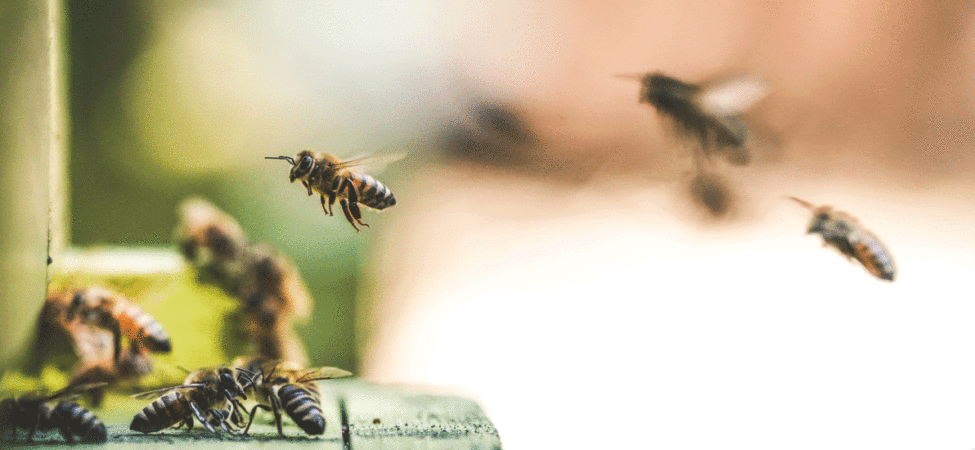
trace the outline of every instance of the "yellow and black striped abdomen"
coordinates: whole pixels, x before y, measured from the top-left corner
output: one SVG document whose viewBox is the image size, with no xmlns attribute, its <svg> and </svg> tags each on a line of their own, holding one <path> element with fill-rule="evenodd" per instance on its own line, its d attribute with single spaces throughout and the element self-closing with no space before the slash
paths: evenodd
<svg viewBox="0 0 975 450">
<path fill-rule="evenodd" d="M 325 430 L 326 422 L 321 409 L 320 400 L 317 394 L 317 389 L 309 384 L 287 384 L 278 389 L 278 396 L 286 412 L 303 431 L 310 435 L 322 435 Z"/>
<path fill-rule="evenodd" d="M 363 173 L 355 172 L 351 172 L 346 175 L 352 182 L 358 195 L 358 203 L 377 210 L 381 210 L 396 204 L 396 200 L 394 194 L 384 185 L 373 177 Z"/>
<path fill-rule="evenodd" d="M 62 424 L 71 436 L 76 437 L 82 442 L 89 443 L 99 443 L 106 442 L 107 438 L 107 432 L 104 424 L 92 413 L 86 409 L 76 404 L 68 402 L 60 402 L 52 409 L 52 417 L 54 421 L 59 422 L 59 428 Z M 71 441 L 71 437 L 65 436 L 67 440 Z"/>
<path fill-rule="evenodd" d="M 853 256 L 872 274 L 881 279 L 889 281 L 893 281 L 895 276 L 895 268 L 893 260 L 890 253 L 882 243 L 878 239 L 866 232 L 860 231 L 849 234 L 849 241 L 853 249 Z"/>
<path fill-rule="evenodd" d="M 131 430 L 146 433 L 150 433 L 159 431 L 174 425 L 188 417 L 192 414 L 187 397 L 180 392 L 170 392 L 157 399 L 147 406 L 134 417 L 130 427 Z"/>
<path fill-rule="evenodd" d="M 169 335 L 157 320 L 137 306 L 127 302 L 117 302 L 114 307 L 113 315 L 117 318 L 122 334 L 132 341 L 138 342 L 152 352 L 169 353 L 172 349 Z"/>
</svg>

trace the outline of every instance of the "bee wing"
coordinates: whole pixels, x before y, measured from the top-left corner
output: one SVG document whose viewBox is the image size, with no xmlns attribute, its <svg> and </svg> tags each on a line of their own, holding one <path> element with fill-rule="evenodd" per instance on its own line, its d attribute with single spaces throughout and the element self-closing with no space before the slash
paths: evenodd
<svg viewBox="0 0 975 450">
<path fill-rule="evenodd" d="M 319 380 L 343 378 L 352 376 L 352 373 L 339 368 L 329 367 L 320 367 L 322 368 L 311 369 L 307 371 L 298 378 L 297 382 L 307 382 Z"/>
<path fill-rule="evenodd" d="M 156 397 L 174 390 L 189 388 L 203 387 L 206 384 L 202 383 L 191 383 L 182 385 L 174 386 L 147 391 L 135 394 L 129 397 L 136 399 L 142 399 Z"/>
<path fill-rule="evenodd" d="M 52 394 L 45 399 L 45 401 L 49 401 L 59 399 L 74 398 L 89 390 L 109 385 L 107 382 L 94 382 L 92 383 L 87 383 L 75 385 L 69 385 L 63 389 Z"/>
<path fill-rule="evenodd" d="M 714 83 L 707 84 L 698 95 L 697 100 L 698 105 L 705 111 L 716 116 L 732 116 L 743 113 L 751 108 L 768 94 L 769 90 L 767 83 L 758 77 L 750 76 L 738 76 Z"/>
<path fill-rule="evenodd" d="M 343 161 L 335 165 L 336 169 L 348 168 L 353 167 L 357 167 L 367 172 L 376 173 L 383 171 L 389 165 L 404 158 L 407 153 L 396 153 L 394 154 L 372 155 L 358 157 Z"/>
</svg>

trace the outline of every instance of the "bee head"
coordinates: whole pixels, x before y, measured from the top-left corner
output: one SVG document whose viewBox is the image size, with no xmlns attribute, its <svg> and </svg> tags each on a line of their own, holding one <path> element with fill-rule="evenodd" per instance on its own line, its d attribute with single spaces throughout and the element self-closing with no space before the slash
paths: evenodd
<svg viewBox="0 0 975 450">
<path fill-rule="evenodd" d="M 811 222 L 809 227 L 806 234 L 821 233 L 825 230 L 825 225 L 830 219 L 829 214 L 825 213 L 820 213 L 815 216 Z"/>
<path fill-rule="evenodd" d="M 290 181 L 293 182 L 297 179 L 305 177 L 311 172 L 314 167 L 314 159 L 312 156 L 310 151 L 305 150 L 298 154 L 297 159 L 288 156 L 266 157 L 264 159 L 278 159 L 287 161 L 293 166 L 290 172 Z"/>
<path fill-rule="evenodd" d="M 240 381 L 236 378 L 235 378 L 232 370 L 227 368 L 222 368 L 219 372 L 220 381 L 219 382 L 221 389 L 235 397 L 240 397 L 245 400 L 247 399 Z"/>
<path fill-rule="evenodd" d="M 689 102 L 699 89 L 698 87 L 667 76 L 659 73 L 652 73 L 646 75 L 642 80 L 641 102 L 648 103 L 657 107 L 674 107 L 673 104 Z"/>
<path fill-rule="evenodd" d="M 315 159 L 313 153 L 308 150 L 302 150 L 294 159 L 288 158 L 293 166 L 290 172 L 290 181 L 293 182 L 297 179 L 303 179 L 308 177 L 315 167 Z"/>
</svg>

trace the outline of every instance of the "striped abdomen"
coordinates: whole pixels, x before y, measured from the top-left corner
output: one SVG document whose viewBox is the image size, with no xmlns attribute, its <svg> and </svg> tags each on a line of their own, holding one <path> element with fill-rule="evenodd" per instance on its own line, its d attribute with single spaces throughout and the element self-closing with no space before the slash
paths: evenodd
<svg viewBox="0 0 975 450">
<path fill-rule="evenodd" d="M 60 402 L 53 409 L 51 413 L 53 424 L 59 428 L 63 426 L 62 430 L 62 434 L 65 427 L 69 435 L 64 436 L 66 440 L 70 442 L 72 440 L 72 436 L 78 438 L 81 442 L 92 443 L 99 443 L 106 442 L 107 438 L 107 432 L 104 424 L 92 413 L 86 409 L 76 404 L 68 402 Z"/>
<path fill-rule="evenodd" d="M 377 210 L 381 210 L 396 204 L 396 199 L 392 192 L 384 185 L 373 177 L 364 173 L 354 172 L 350 172 L 347 176 L 352 182 L 358 195 L 358 203 Z"/>
<path fill-rule="evenodd" d="M 160 323 L 147 313 L 137 306 L 127 302 L 120 301 L 115 303 L 113 314 L 118 320 L 122 334 L 131 340 L 138 342 L 147 349 L 153 352 L 167 353 L 171 351 L 171 342 L 169 336 Z"/>
<path fill-rule="evenodd" d="M 326 424 L 321 408 L 319 395 L 316 386 L 312 383 L 305 383 L 301 384 L 286 384 L 278 389 L 277 394 L 286 412 L 299 427 L 309 435 L 319 435 L 324 433 Z"/>
<path fill-rule="evenodd" d="M 881 279 L 889 281 L 893 281 L 895 276 L 895 267 L 890 253 L 877 238 L 867 233 L 861 231 L 857 231 L 849 234 L 849 242 L 853 250 L 853 257 L 859 261 L 871 274 Z"/>
<path fill-rule="evenodd" d="M 133 419 L 130 426 L 130 430 L 146 433 L 150 433 L 159 431 L 174 425 L 191 416 L 192 412 L 189 406 L 189 401 L 185 395 L 177 391 L 165 394 L 141 410 Z"/>
</svg>

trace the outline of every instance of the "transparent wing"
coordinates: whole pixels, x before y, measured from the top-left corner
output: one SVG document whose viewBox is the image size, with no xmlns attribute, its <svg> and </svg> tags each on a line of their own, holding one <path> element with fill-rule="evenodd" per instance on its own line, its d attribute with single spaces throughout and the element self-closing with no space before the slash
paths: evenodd
<svg viewBox="0 0 975 450">
<path fill-rule="evenodd" d="M 356 167 L 366 172 L 374 173 L 378 173 L 382 171 L 389 165 L 404 158 L 407 153 L 397 153 L 393 154 L 387 154 L 360 156 L 343 161 L 335 165 L 336 169 Z"/>
<path fill-rule="evenodd" d="M 87 383 L 75 385 L 70 385 L 59 391 L 52 394 L 45 399 L 45 401 L 49 401 L 57 399 L 68 399 L 76 397 L 89 390 L 105 386 L 109 383 L 106 382 L 95 382 L 91 383 Z"/>
<path fill-rule="evenodd" d="M 157 397 L 169 392 L 180 389 L 202 387 L 206 385 L 203 383 L 194 383 L 182 385 L 174 386 L 147 391 L 135 394 L 129 397 L 136 399 L 144 399 L 148 398 Z"/>
<path fill-rule="evenodd" d="M 307 371 L 298 378 L 297 382 L 307 382 L 319 380 L 343 378 L 352 376 L 352 373 L 339 368 L 329 367 L 320 367 L 322 368 L 311 369 Z"/>
<path fill-rule="evenodd" d="M 706 85 L 699 95 L 697 101 L 700 107 L 708 113 L 718 116 L 729 116 L 742 113 L 750 109 L 759 101 L 768 95 L 769 88 L 766 82 L 758 77 L 750 76 L 741 76 Z"/>
</svg>

